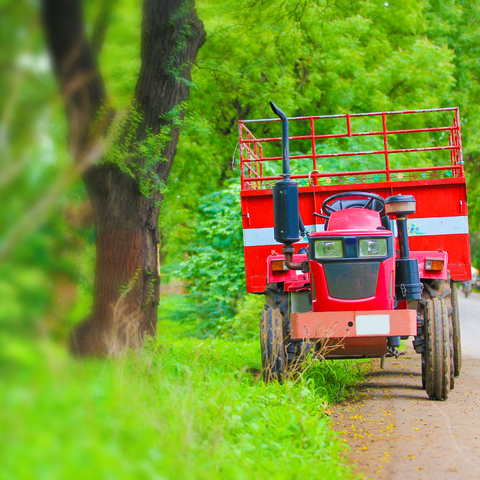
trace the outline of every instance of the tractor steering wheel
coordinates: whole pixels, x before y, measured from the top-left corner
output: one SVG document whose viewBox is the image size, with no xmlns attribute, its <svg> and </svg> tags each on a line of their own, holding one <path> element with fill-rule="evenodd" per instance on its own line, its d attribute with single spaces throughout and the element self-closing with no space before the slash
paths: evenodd
<svg viewBox="0 0 480 480">
<path fill-rule="evenodd" d="M 380 196 L 375 194 L 363 192 L 348 192 L 336 194 L 327 198 L 322 204 L 322 209 L 325 214 L 329 217 L 331 213 L 340 210 L 336 208 L 332 208 L 331 203 L 338 200 L 349 197 L 354 197 L 367 198 L 370 200 L 365 204 L 353 204 L 348 206 L 347 208 L 360 208 L 367 209 L 371 205 L 374 200 L 376 200 L 380 202 L 382 206 L 381 210 L 378 212 L 381 216 L 385 214 L 385 200 Z"/>
</svg>

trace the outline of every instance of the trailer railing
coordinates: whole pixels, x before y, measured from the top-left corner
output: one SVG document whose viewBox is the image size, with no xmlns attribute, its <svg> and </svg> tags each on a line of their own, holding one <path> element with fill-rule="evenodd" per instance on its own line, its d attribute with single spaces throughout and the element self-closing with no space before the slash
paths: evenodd
<svg viewBox="0 0 480 480">
<path fill-rule="evenodd" d="M 310 159 L 312 163 L 308 171 L 292 174 L 290 178 L 300 180 L 300 186 L 336 185 L 358 183 L 377 183 L 395 181 L 425 180 L 435 178 L 449 178 L 464 177 L 464 163 L 462 154 L 459 107 L 432 109 L 332 115 L 297 117 L 289 118 L 289 122 L 307 122 L 310 130 L 303 135 L 293 135 L 289 137 L 290 142 L 301 141 L 309 141 L 311 152 L 290 155 L 290 160 L 303 159 Z M 281 136 L 256 138 L 247 125 L 280 122 L 278 118 L 268 119 L 245 120 L 239 121 L 241 176 L 242 190 L 253 190 L 271 188 L 274 182 L 282 178 L 280 175 L 264 175 L 266 162 L 282 161 L 282 156 L 264 156 L 265 145 L 271 142 L 281 142 Z M 328 153 L 317 153 L 317 140 L 364 137 L 379 136 L 383 139 L 383 148 L 371 150 Z M 452 112 L 453 120 L 449 126 L 439 126 L 424 128 L 400 129 L 388 130 L 387 119 L 392 116 L 428 114 L 440 112 Z M 327 158 L 356 157 L 371 155 L 384 155 L 384 168 L 362 170 L 322 172 L 321 159 Z M 419 152 L 438 152 L 440 151 L 450 151 L 450 161 L 445 165 L 433 165 L 417 167 L 392 168 L 392 155 Z M 389 136 L 395 135 L 429 133 L 427 132 L 448 132 L 448 145 L 428 145 L 412 148 L 390 148 L 389 143 Z M 315 121 L 329 119 L 345 119 L 344 131 L 340 133 L 318 134 L 315 130 Z M 352 119 L 362 117 L 381 117 L 382 129 L 356 132 L 352 127 Z"/>
</svg>

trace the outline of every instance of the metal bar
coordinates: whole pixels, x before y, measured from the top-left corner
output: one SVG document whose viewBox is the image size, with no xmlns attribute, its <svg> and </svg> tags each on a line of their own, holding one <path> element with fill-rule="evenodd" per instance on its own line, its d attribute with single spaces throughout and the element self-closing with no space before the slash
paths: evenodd
<svg viewBox="0 0 480 480">
<path fill-rule="evenodd" d="M 243 142 L 242 143 L 243 137 L 242 132 L 243 124 L 241 120 L 239 123 L 239 127 L 240 147 L 240 160 L 241 180 L 241 189 L 244 190 L 245 188 L 244 165 L 244 153 L 243 151 L 244 147 Z"/>
<path fill-rule="evenodd" d="M 263 162 L 260 162 L 260 174 L 263 178 Z M 261 144 L 260 145 L 260 158 L 264 157 L 263 156 L 263 148 Z M 260 186 L 261 187 L 263 187 L 263 181 Z"/>
<path fill-rule="evenodd" d="M 448 142 L 449 146 L 453 145 L 453 139 L 454 131 L 450 129 Z M 451 163 L 453 166 L 454 162 L 454 155 L 455 151 L 453 150 L 450 151 L 450 157 Z M 454 118 L 452 126 L 456 125 L 455 124 L 455 118 Z"/>
<path fill-rule="evenodd" d="M 386 170 L 369 170 L 367 171 L 339 172 L 325 173 L 321 174 L 319 173 L 315 174 L 316 177 L 321 178 L 344 176 L 355 176 L 379 174 L 387 174 Z M 455 169 L 461 169 L 460 165 L 453 166 L 423 167 L 407 169 L 391 169 L 389 173 L 409 173 L 407 172 L 435 171 Z M 283 177 L 277 176 L 269 176 L 267 177 L 260 177 L 256 178 L 252 177 L 248 177 L 247 180 L 250 181 L 260 182 L 280 179 Z M 299 174 L 297 175 L 291 175 L 291 178 L 308 178 L 309 174 Z"/>
<path fill-rule="evenodd" d="M 310 121 L 311 135 L 312 150 L 313 168 L 314 171 L 317 170 L 317 160 L 316 153 L 315 136 L 314 125 L 314 121 L 313 117 Z M 314 176 L 314 185 L 316 186 L 318 185 L 318 181 L 316 176 Z"/>
<path fill-rule="evenodd" d="M 385 158 L 387 181 L 390 181 L 389 163 L 388 154 L 388 139 L 386 123 L 386 113 L 382 114 L 382 119 L 384 135 L 384 140 Z"/>
<path fill-rule="evenodd" d="M 432 171 L 445 170 L 456 170 L 461 169 L 461 165 L 449 165 L 445 166 L 441 166 L 421 167 L 403 168 L 399 169 L 391 169 L 390 171 L 391 173 L 408 172 Z"/>
<path fill-rule="evenodd" d="M 248 122 L 248 119 L 247 121 L 245 120 L 240 121 L 242 122 L 242 127 L 246 132 L 251 134 L 252 136 L 253 138 L 254 136 L 252 132 L 250 132 L 250 130 L 243 124 L 246 122 Z"/>
<path fill-rule="evenodd" d="M 422 133 L 426 132 L 454 130 L 458 128 L 454 126 L 449 127 L 437 127 L 418 129 L 396 130 L 386 131 L 360 132 L 354 132 L 338 134 L 332 134 L 316 135 L 314 139 L 337 138 L 344 138 L 361 136 L 365 136 L 386 135 L 396 134 L 413 133 Z M 253 138 L 252 141 L 256 143 L 282 141 L 281 137 L 273 137 L 269 138 L 258 138 L 260 139 Z M 289 140 L 302 140 L 311 138 L 311 135 L 304 135 L 302 136 L 293 136 L 289 137 Z"/>
<path fill-rule="evenodd" d="M 311 140 L 312 154 L 294 155 L 290 159 L 312 159 L 314 172 L 318 168 L 318 159 L 340 157 L 353 157 L 361 155 L 385 155 L 385 170 L 375 170 L 346 172 L 316 173 L 313 177 L 315 186 L 318 186 L 318 178 L 328 177 L 369 175 L 376 174 L 385 174 L 387 181 L 391 180 L 391 173 L 426 172 L 452 170 L 454 177 L 464 177 L 464 167 L 461 149 L 461 136 L 459 110 L 457 107 L 435 109 L 413 110 L 390 112 L 381 112 L 300 117 L 294 117 L 287 120 L 301 121 L 309 121 L 310 129 L 310 135 L 302 135 L 289 137 L 290 140 Z M 242 189 L 244 189 L 246 179 L 257 184 L 261 182 L 280 179 L 280 176 L 270 176 L 264 177 L 264 161 L 281 161 L 283 159 L 279 156 L 263 158 L 263 142 L 281 142 L 281 137 L 262 138 L 257 139 L 244 123 L 257 123 L 279 121 L 279 119 L 257 119 L 239 121 L 241 170 Z M 397 130 L 387 130 L 387 115 L 392 115 L 455 111 L 452 126 Z M 316 150 L 316 140 L 321 139 L 369 136 L 383 135 L 384 148 L 380 150 L 353 152 L 345 152 L 318 154 Z M 390 168 L 389 154 L 418 152 L 439 151 L 450 150 L 450 165 L 433 167 L 397 168 Z M 448 130 L 448 146 L 423 147 L 404 149 L 388 149 L 388 135 L 397 134 L 435 132 L 442 132 Z M 347 133 L 333 134 L 315 135 L 315 119 L 346 118 Z M 366 117 L 382 115 L 383 130 L 379 131 L 365 132 L 352 132 L 351 117 Z M 309 174 L 301 174 L 291 176 L 298 179 L 309 178 Z"/>
<path fill-rule="evenodd" d="M 459 109 L 457 106 L 456 111 L 455 118 L 457 125 L 458 131 L 457 129 L 458 135 L 458 145 L 459 149 L 458 149 L 460 160 L 459 158 L 459 162 L 461 166 L 461 173 L 463 177 L 464 175 L 464 163 L 462 149 L 461 129 L 460 128 L 460 116 Z"/>
<path fill-rule="evenodd" d="M 388 150 L 387 154 L 398 153 L 407 153 L 427 151 L 455 150 L 457 150 L 461 147 L 457 146 L 442 146 L 440 147 L 427 147 L 407 149 L 402 149 Z M 377 151 L 355 152 L 343 152 L 327 154 L 316 154 L 317 159 L 320 158 L 328 158 L 348 156 L 373 155 L 378 155 L 385 154 L 385 150 L 375 150 Z M 294 155 L 290 156 L 290 159 L 312 158 L 311 154 L 307 154 L 303 155 Z M 261 161 L 274 161 L 281 160 L 283 157 L 266 157 L 261 159 Z M 256 160 L 251 160 L 247 159 L 246 162 L 251 162 Z"/>
<path fill-rule="evenodd" d="M 255 155 L 257 159 L 259 158 L 258 155 L 258 145 L 259 145 L 256 141 L 254 144 Z M 258 169 L 259 161 L 255 162 L 255 171 L 258 177 Z"/>
<path fill-rule="evenodd" d="M 256 176 L 260 178 L 261 176 L 256 172 L 255 168 L 252 168 L 252 166 L 246 163 L 245 166 L 249 172 L 250 172 Z M 249 176 L 248 178 L 247 176 L 247 180 L 249 180 L 254 177 Z"/>
<path fill-rule="evenodd" d="M 343 176 L 355 176 L 379 174 L 385 174 L 388 172 L 384 169 L 382 170 L 376 170 L 358 171 L 344 172 L 316 173 L 315 176 L 319 178 L 323 178 Z M 426 171 L 424 172 L 446 170 L 460 170 L 462 165 L 426 167 L 391 169 L 389 173 L 398 173 L 419 172 Z M 249 178 L 247 179 L 249 180 L 258 182 L 261 181 L 277 180 L 283 178 L 279 176 L 267 176 L 269 177 Z M 291 175 L 291 178 L 308 178 L 309 174 L 299 174 L 297 175 Z"/>
<path fill-rule="evenodd" d="M 408 153 L 412 152 L 429 151 L 453 150 L 459 150 L 460 146 L 442 146 L 438 147 L 424 147 L 420 148 L 404 149 L 389 150 L 388 153 Z"/>
<path fill-rule="evenodd" d="M 344 118 L 348 115 L 351 117 L 380 116 L 384 114 L 387 115 L 413 114 L 420 113 L 428 113 L 448 111 L 455 111 L 459 107 L 449 107 L 445 108 L 428 109 L 416 110 L 397 111 L 377 112 L 365 113 L 349 114 L 338 114 L 332 115 L 312 116 L 290 117 L 286 118 L 290 121 L 296 121 L 307 120 L 311 118 L 315 119 L 332 118 Z M 254 123 L 277 122 L 281 120 L 277 118 L 266 118 L 264 119 L 256 119 L 242 120 L 243 123 Z"/>
<path fill-rule="evenodd" d="M 367 170 L 369 171 L 351 172 L 336 172 L 321 174 L 317 174 L 318 178 L 323 178 L 343 176 L 351 176 L 355 175 L 359 176 L 361 175 L 376 174 L 384 174 L 387 172 L 384 170 Z M 263 177 L 262 179 L 258 178 L 252 178 L 248 180 L 258 182 L 263 180 L 268 181 L 273 180 L 277 180 L 283 178 L 280 176 L 271 176 L 267 177 Z M 296 179 L 308 178 L 308 174 L 300 174 L 296 175 L 291 175 L 291 178 Z"/>
<path fill-rule="evenodd" d="M 250 160 L 250 154 L 253 158 L 255 160 L 261 160 L 256 157 L 254 153 L 248 145 L 244 144 L 244 147 L 247 151 L 249 154 L 245 160 L 251 161 Z M 260 159 L 262 160 L 264 159 Z"/>
<path fill-rule="evenodd" d="M 415 110 L 397 111 L 377 112 L 367 113 L 349 114 L 353 117 L 376 116 L 380 116 L 384 114 L 387 115 L 413 114 L 422 113 L 429 113 L 447 111 L 453 111 L 459 107 L 448 107 L 446 108 L 427 109 Z"/>
</svg>

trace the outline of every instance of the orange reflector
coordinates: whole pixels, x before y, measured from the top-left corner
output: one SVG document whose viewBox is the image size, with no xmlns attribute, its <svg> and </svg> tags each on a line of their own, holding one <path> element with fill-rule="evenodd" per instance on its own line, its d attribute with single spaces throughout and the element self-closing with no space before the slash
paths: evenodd
<svg viewBox="0 0 480 480">
<path fill-rule="evenodd" d="M 425 259 L 425 270 L 430 271 L 442 271 L 444 268 L 444 260 L 442 259 Z"/>
<path fill-rule="evenodd" d="M 273 272 L 282 272 L 286 270 L 283 260 L 272 260 L 271 264 L 271 268 Z"/>
</svg>

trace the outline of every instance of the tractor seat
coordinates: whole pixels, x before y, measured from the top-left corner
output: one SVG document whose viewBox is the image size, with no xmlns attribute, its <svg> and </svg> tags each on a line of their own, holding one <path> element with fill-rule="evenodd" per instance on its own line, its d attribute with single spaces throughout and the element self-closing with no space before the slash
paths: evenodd
<svg viewBox="0 0 480 480">
<path fill-rule="evenodd" d="M 354 198 L 352 199 L 341 199 L 337 200 L 331 204 L 331 207 L 336 210 L 341 210 L 355 208 L 364 208 L 370 199 L 366 198 L 360 198 L 356 199 Z M 380 216 L 382 225 L 385 229 L 393 231 L 389 219 L 385 212 Z M 383 206 L 380 201 L 374 199 L 367 208 L 370 210 L 380 212 Z M 326 224 L 327 226 L 328 219 Z"/>
</svg>

